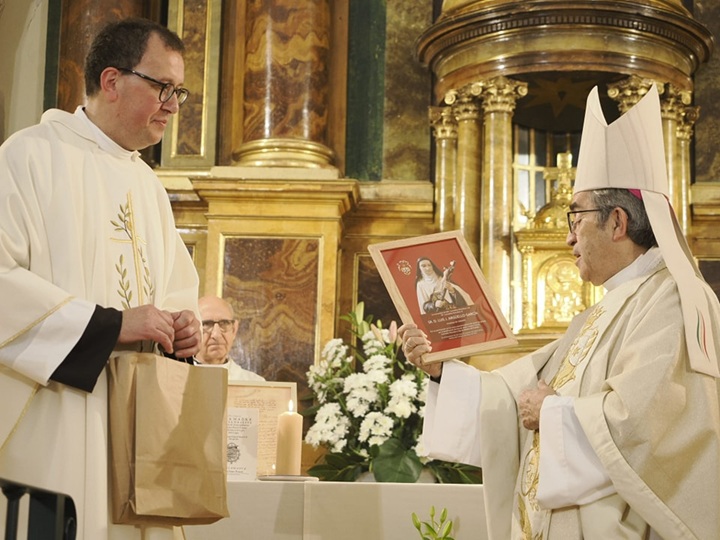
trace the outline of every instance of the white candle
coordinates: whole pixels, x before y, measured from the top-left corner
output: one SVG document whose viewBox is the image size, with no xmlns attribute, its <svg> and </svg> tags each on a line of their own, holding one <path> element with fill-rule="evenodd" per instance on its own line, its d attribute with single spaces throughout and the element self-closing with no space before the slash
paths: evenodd
<svg viewBox="0 0 720 540">
<path fill-rule="evenodd" d="M 303 420 L 301 415 L 293 411 L 293 401 L 291 400 L 288 407 L 289 410 L 280 414 L 278 418 L 277 439 L 276 468 L 275 475 L 300 475 L 301 465 L 301 449 Z"/>
</svg>

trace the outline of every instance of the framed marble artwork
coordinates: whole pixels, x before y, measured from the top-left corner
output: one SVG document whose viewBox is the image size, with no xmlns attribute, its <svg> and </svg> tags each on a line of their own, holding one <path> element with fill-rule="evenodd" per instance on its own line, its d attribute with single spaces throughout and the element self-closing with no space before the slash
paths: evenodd
<svg viewBox="0 0 720 540">
<path fill-rule="evenodd" d="M 321 240 L 315 237 L 225 236 L 224 240 L 221 295 L 232 305 L 238 324 L 238 334 L 229 354 L 234 361 L 244 368 L 262 375 L 266 380 L 296 382 L 300 396 L 307 391 L 306 371 L 315 362 L 320 310 L 320 292 L 319 281 L 323 276 L 320 262 Z"/>
</svg>

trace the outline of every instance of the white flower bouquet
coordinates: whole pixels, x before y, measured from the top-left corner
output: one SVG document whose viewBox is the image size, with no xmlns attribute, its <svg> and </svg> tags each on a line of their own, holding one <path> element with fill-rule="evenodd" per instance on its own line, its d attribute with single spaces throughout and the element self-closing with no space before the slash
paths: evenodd
<svg viewBox="0 0 720 540">
<path fill-rule="evenodd" d="M 429 469 L 440 482 L 477 483 L 481 481 L 480 470 L 473 467 L 428 459 L 419 444 L 428 379 L 426 374 L 401 358 L 401 343 L 397 336 L 397 326 L 394 320 L 386 330 L 380 321 L 372 322 L 372 316 L 364 317 L 364 305 L 361 301 L 350 314 L 342 317 L 350 323 L 358 345 L 354 349 L 339 338 L 331 339 L 324 348 L 320 362 L 307 371 L 308 382 L 316 403 L 304 414 L 315 416 L 304 441 L 316 448 L 322 446 L 327 450 L 320 463 L 310 468 L 309 473 L 324 480 L 355 481 L 362 472 L 372 471 L 377 481 L 398 482 L 415 482 L 424 468 Z"/>
</svg>

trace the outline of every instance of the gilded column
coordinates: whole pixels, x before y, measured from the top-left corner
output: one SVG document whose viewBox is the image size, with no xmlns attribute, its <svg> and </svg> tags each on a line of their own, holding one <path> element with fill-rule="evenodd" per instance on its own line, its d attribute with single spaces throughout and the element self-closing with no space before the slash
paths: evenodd
<svg viewBox="0 0 720 540">
<path fill-rule="evenodd" d="M 535 271 L 534 273 L 533 257 L 535 250 L 533 246 L 529 245 L 525 245 L 520 247 L 521 256 L 523 261 L 522 278 L 523 291 L 522 292 L 522 329 L 535 329 L 537 325 L 537 317 Z"/>
<path fill-rule="evenodd" d="M 481 90 L 481 85 L 475 83 L 458 91 L 449 92 L 444 101 L 451 106 L 457 122 L 457 173 L 454 191 L 455 195 L 454 208 L 454 228 L 462 231 L 474 255 L 478 258 L 479 252 L 480 195 L 480 156 L 481 148 L 480 111 L 477 102 L 477 97 Z"/>
<path fill-rule="evenodd" d="M 617 108 L 622 115 L 635 105 L 649 90 L 653 83 L 657 85 L 659 94 L 663 94 L 664 83 L 650 79 L 639 77 L 634 75 L 616 83 L 608 84 L 608 96 L 617 102 Z"/>
<path fill-rule="evenodd" d="M 691 219 L 689 194 L 691 181 L 691 153 L 690 148 L 694 130 L 694 126 L 699 117 L 699 107 L 693 106 L 688 106 L 683 108 L 681 115 L 681 119 L 678 125 L 677 135 L 680 157 L 678 161 L 678 181 L 680 185 L 680 191 L 682 198 L 676 208 L 677 218 L 682 231 L 687 236 Z"/>
<path fill-rule="evenodd" d="M 330 49 L 330 0 L 308 0 L 300 3 L 295 0 L 247 0 L 245 16 L 245 53 L 244 80 L 243 143 L 236 152 L 240 165 L 300 167 L 324 167 L 332 164 L 335 154 L 327 147 L 328 130 L 328 96 Z"/>
<path fill-rule="evenodd" d="M 429 107 L 430 122 L 436 145 L 435 186 L 435 213 L 434 220 L 439 232 L 452 230 L 455 226 L 455 214 L 454 210 L 455 190 L 457 171 L 457 150 L 458 136 L 457 123 L 451 107 Z"/>
<path fill-rule="evenodd" d="M 681 90 L 669 83 L 665 85 L 665 89 L 661 96 L 661 111 L 665 148 L 668 176 L 670 202 L 678 216 L 687 213 L 686 205 L 688 198 L 688 184 L 684 183 L 682 169 L 682 151 L 680 142 L 678 138 L 678 130 L 682 120 L 683 111 L 691 102 L 691 92 Z"/>
<path fill-rule="evenodd" d="M 481 267 L 491 286 L 506 317 L 510 318 L 511 294 L 511 237 L 513 206 L 513 181 L 512 118 L 517 99 L 527 94 L 527 84 L 509 79 L 501 76 L 485 82 L 481 95 L 483 111 L 483 151 L 481 192 L 482 210 L 480 237 Z"/>
</svg>

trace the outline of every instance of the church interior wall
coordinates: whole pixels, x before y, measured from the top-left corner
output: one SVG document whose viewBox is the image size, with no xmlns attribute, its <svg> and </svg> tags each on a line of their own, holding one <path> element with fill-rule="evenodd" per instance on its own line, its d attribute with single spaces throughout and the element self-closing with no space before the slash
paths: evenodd
<svg viewBox="0 0 720 540">
<path fill-rule="evenodd" d="M 223 30 L 210 76 L 217 83 L 218 111 L 205 126 L 212 134 L 214 156 L 211 163 L 168 166 L 161 156 L 155 165 L 171 199 L 178 227 L 191 252 L 201 278 L 201 293 L 228 295 L 241 314 L 249 349 L 262 350 L 267 373 L 304 383 L 303 371 L 317 359 L 326 340 L 347 330 L 339 317 L 364 300 L 367 312 L 387 322 L 398 317 L 367 252 L 368 244 L 438 232 L 435 184 L 435 148 L 428 118 L 428 107 L 433 104 L 433 76 L 416 58 L 416 38 L 433 22 L 433 4 L 413 1 L 336 0 L 328 2 L 330 12 L 327 136 L 323 143 L 334 151 L 335 162 L 324 167 L 239 167 L 236 148 L 242 140 L 244 104 L 237 89 L 243 87 L 243 29 L 248 28 L 244 2 L 224 2 L 216 31 Z M 49 1 L 0 0 L 0 47 L 5 56 L 0 66 L 0 140 L 40 119 L 44 81 L 44 39 Z M 695 104 L 702 108 L 695 130 L 691 194 L 692 222 L 688 237 L 706 272 L 720 276 L 720 154 L 717 149 L 720 131 L 720 55 L 715 52 L 695 76 Z M 694 15 L 717 37 L 720 32 L 720 5 L 697 2 Z M 502 362 L 539 344 L 529 339 L 520 350 L 497 357 Z M 352 34 L 354 26 L 348 17 L 359 17 L 358 26 L 369 31 L 368 39 Z M 182 7 L 183 1 L 172 0 L 169 9 Z M 192 63 L 207 61 L 190 53 Z M 190 125 L 183 136 L 197 136 Z M 384 21 L 383 28 L 372 27 L 379 20 Z M 220 2 L 207 2 L 217 10 Z M 385 66 L 379 71 L 373 60 Z M 195 115 L 208 113 L 201 107 Z"/>
</svg>

